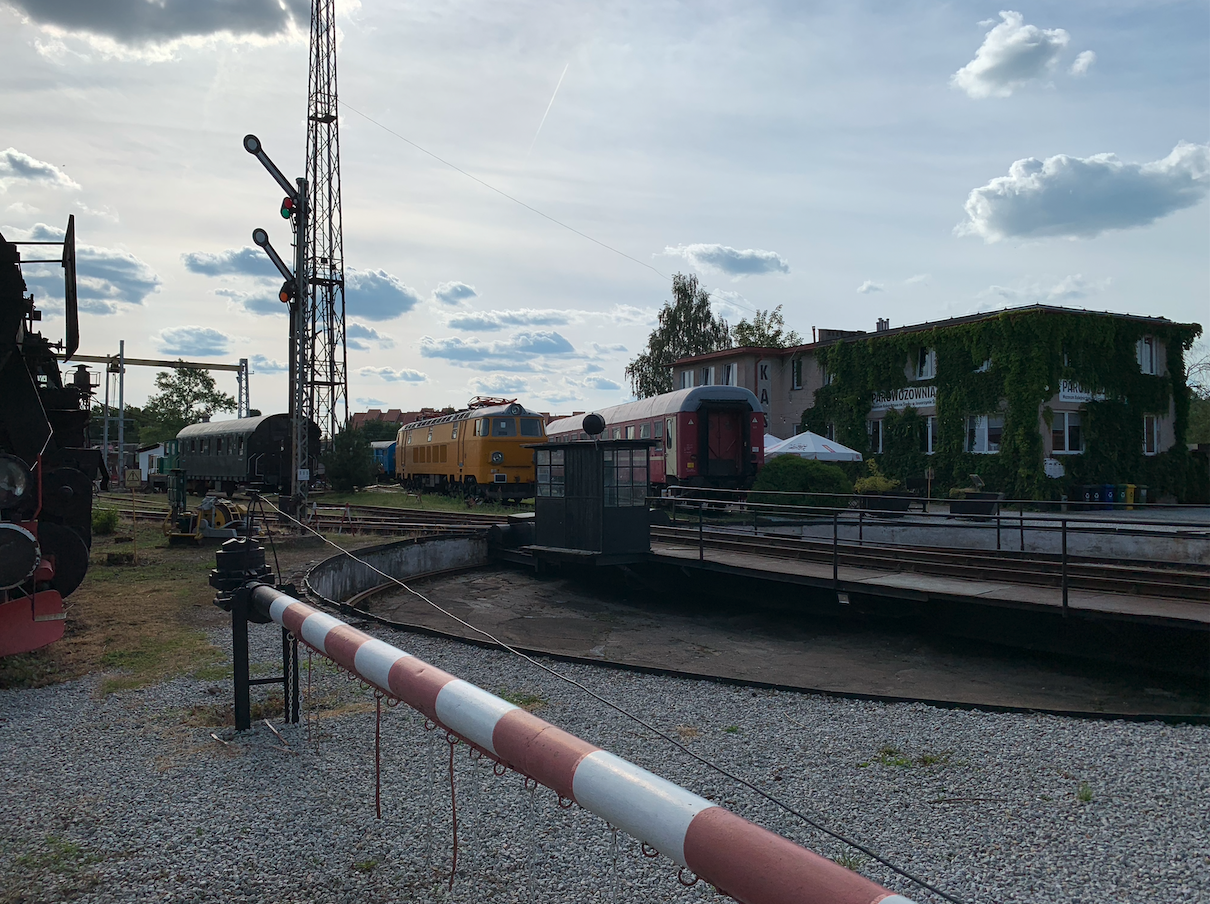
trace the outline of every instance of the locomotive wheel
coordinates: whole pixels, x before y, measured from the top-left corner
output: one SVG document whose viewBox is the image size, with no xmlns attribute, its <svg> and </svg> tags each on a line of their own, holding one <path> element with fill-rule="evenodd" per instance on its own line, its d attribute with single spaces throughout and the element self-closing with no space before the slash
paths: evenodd
<svg viewBox="0 0 1210 904">
<path fill-rule="evenodd" d="M 83 539 L 70 527 L 50 522 L 38 522 L 38 539 L 43 558 L 53 558 L 55 572 L 50 584 L 64 599 L 77 588 L 85 577 L 89 563 L 89 550 Z"/>
</svg>

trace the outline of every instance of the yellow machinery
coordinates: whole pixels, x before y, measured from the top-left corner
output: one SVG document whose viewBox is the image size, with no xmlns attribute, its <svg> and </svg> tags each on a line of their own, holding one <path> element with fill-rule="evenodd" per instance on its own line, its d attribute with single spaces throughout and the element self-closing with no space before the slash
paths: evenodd
<svg viewBox="0 0 1210 904">
<path fill-rule="evenodd" d="M 165 520 L 163 529 L 170 542 L 192 541 L 197 542 L 207 538 L 229 539 L 238 536 L 247 531 L 248 510 L 246 506 L 218 496 L 207 495 L 198 506 L 190 510 L 175 506 Z"/>
</svg>

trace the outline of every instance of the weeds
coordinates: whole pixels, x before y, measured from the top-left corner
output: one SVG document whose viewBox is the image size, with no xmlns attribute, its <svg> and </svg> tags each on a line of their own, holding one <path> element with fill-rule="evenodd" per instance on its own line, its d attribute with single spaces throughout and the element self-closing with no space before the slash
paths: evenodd
<svg viewBox="0 0 1210 904">
<path fill-rule="evenodd" d="M 549 699 L 543 695 L 524 691 L 518 691 L 507 689 L 500 689 L 496 694 L 502 699 L 528 712 L 534 712 L 549 705 Z"/>
<path fill-rule="evenodd" d="M 943 766 L 952 764 L 950 750 L 937 753 L 929 752 L 922 753 L 914 756 L 910 756 L 894 745 L 886 744 L 879 748 L 872 760 L 857 763 L 858 768 L 866 768 L 875 763 L 889 767 L 902 768 Z"/>
<path fill-rule="evenodd" d="M 734 734 L 739 732 L 739 727 L 735 725 L 731 725 L 724 728 L 724 732 Z"/>
<path fill-rule="evenodd" d="M 368 873 L 374 870 L 378 865 L 378 861 L 373 859 L 361 861 L 353 863 L 353 869 L 363 873 Z"/>
<path fill-rule="evenodd" d="M 681 725 L 676 727 L 675 731 L 681 740 L 690 740 L 700 736 L 701 732 L 695 727 L 687 725 Z"/>
<path fill-rule="evenodd" d="M 868 858 L 864 856 L 856 854 L 851 854 L 846 852 L 833 857 L 833 861 L 844 868 L 854 872 L 858 872 L 860 866 L 864 864 Z"/>
<path fill-rule="evenodd" d="M 1082 780 L 1079 784 L 1076 795 L 1078 801 L 1082 803 L 1088 803 L 1092 801 L 1094 796 L 1090 784 Z"/>
</svg>

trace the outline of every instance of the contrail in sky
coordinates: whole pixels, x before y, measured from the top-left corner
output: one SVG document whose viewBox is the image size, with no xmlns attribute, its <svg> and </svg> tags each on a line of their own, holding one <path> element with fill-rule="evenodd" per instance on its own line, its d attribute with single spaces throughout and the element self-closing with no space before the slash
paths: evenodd
<svg viewBox="0 0 1210 904">
<path fill-rule="evenodd" d="M 569 67 L 569 61 L 565 66 L 543 116 L 527 154 L 528 159 L 545 122 L 563 80 Z"/>
</svg>

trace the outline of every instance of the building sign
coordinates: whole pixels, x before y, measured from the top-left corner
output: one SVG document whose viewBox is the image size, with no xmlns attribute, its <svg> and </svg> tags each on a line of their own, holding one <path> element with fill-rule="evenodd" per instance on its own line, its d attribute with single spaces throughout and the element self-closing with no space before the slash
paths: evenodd
<svg viewBox="0 0 1210 904">
<path fill-rule="evenodd" d="M 768 415 L 770 408 L 770 389 L 771 383 L 770 376 L 771 362 L 764 360 L 757 361 L 757 396 L 764 412 Z"/>
<path fill-rule="evenodd" d="M 936 406 L 936 385 L 918 385 L 895 390 L 874 392 L 872 402 L 871 409 L 875 411 L 900 410 L 910 407 L 917 408 Z"/>
<path fill-rule="evenodd" d="M 1066 402 L 1104 401 L 1106 397 L 1103 392 L 1093 393 L 1085 389 L 1078 383 L 1068 380 L 1060 380 L 1059 400 Z"/>
</svg>

